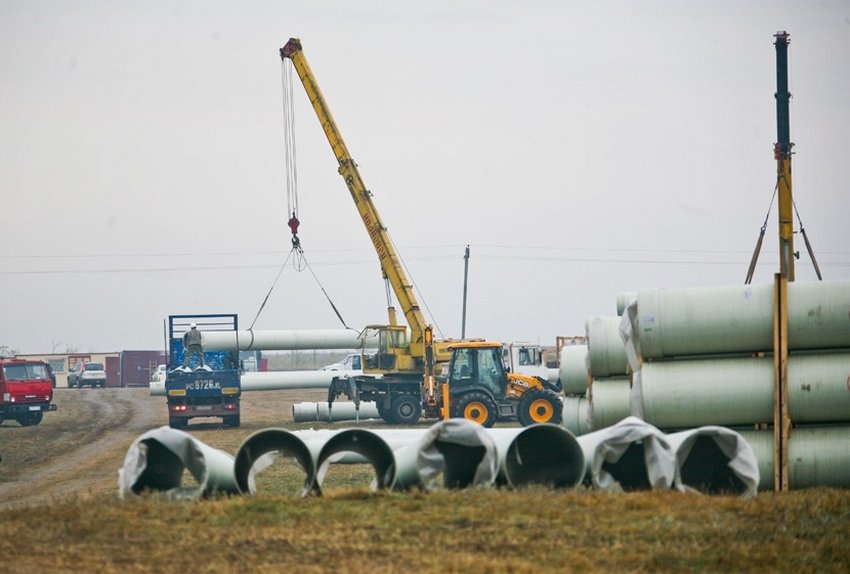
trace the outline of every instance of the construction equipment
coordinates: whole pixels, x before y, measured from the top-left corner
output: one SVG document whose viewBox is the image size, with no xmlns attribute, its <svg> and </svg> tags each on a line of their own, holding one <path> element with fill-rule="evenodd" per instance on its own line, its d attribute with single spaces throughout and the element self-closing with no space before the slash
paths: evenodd
<svg viewBox="0 0 850 574">
<path fill-rule="evenodd" d="M 449 400 L 449 412 L 452 417 L 464 417 L 490 428 L 496 421 L 516 418 L 523 426 L 539 423 L 560 423 L 562 414 L 561 388 L 541 377 L 524 375 L 507 371 L 503 359 L 503 345 L 497 342 L 479 341 L 453 343 L 450 347 L 452 354 L 448 368 L 447 381 Z"/>
<path fill-rule="evenodd" d="M 449 347 L 460 340 L 434 340 L 432 326 L 427 324 L 394 246 L 372 200 L 372 194 L 364 184 L 356 164 L 350 154 L 303 52 L 300 40 L 292 37 L 280 51 L 282 62 L 291 61 L 305 90 L 338 162 L 338 171 L 344 180 L 378 256 L 387 287 L 388 305 L 388 325 L 368 325 L 363 332 L 364 338 L 377 336 L 379 350 L 374 354 L 362 353 L 363 375 L 335 378 L 330 387 L 328 399 L 331 404 L 336 397 L 344 394 L 358 405 L 360 401 L 374 401 L 382 418 L 392 424 L 413 424 L 424 414 L 428 418 L 447 417 L 448 410 L 442 407 L 450 402 L 441 398 L 441 390 L 434 375 L 453 357 Z M 410 327 L 398 324 L 395 310 L 389 297 L 391 288 Z"/>
</svg>

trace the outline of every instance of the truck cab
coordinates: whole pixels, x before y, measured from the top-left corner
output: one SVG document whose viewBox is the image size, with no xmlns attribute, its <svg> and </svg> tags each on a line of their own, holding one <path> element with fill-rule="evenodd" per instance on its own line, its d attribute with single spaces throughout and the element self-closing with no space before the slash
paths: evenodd
<svg viewBox="0 0 850 574">
<path fill-rule="evenodd" d="M 37 425 L 42 421 L 44 412 L 57 410 L 56 405 L 51 403 L 53 396 L 53 385 L 47 364 L 41 361 L 12 359 L 0 359 L 0 425 L 6 418 L 15 420 L 22 426 L 32 426 Z"/>
</svg>

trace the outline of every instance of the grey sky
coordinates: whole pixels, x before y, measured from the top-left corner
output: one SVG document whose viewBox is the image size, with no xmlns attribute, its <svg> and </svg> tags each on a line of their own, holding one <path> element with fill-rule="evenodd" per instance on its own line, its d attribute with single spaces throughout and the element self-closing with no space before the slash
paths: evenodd
<svg viewBox="0 0 850 574">
<path fill-rule="evenodd" d="M 419 290 L 422 306 L 445 337 L 460 336 L 464 246 L 471 245 L 467 335 L 554 344 L 556 336 L 582 335 L 588 316 L 615 314 L 617 293 L 646 288 L 741 284 L 775 186 L 775 59 L 773 33 L 789 31 L 794 198 L 826 279 L 850 279 L 847 184 L 843 173 L 850 122 L 850 2 L 594 2 L 530 1 L 340 2 L 61 1 L 1 0 L 0 5 L 0 186 L 4 198 L 0 234 L 0 343 L 29 353 L 163 348 L 163 319 L 170 313 L 238 313 L 243 329 L 250 325 L 290 249 L 285 185 L 280 48 L 291 37 L 298 37 L 374 200 Z M 294 88 L 301 234 L 307 260 L 350 327 L 386 321 L 384 289 L 376 256 L 300 84 Z M 321 329 L 342 327 L 311 274 L 284 270 L 255 329 Z M 770 282 L 778 266 L 775 203 L 754 283 Z M 797 281 L 816 278 L 798 234 Z"/>
</svg>

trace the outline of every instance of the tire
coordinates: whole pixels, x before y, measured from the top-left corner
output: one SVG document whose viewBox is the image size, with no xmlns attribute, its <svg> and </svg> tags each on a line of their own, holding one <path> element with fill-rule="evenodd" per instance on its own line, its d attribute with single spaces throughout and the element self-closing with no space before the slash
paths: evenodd
<svg viewBox="0 0 850 574">
<path fill-rule="evenodd" d="M 5 419 L 5 413 L 0 413 L 0 425 L 2 425 L 2 424 Z"/>
<path fill-rule="evenodd" d="M 422 405 L 419 397 L 408 394 L 399 395 L 392 399 L 390 410 L 388 414 L 393 424 L 404 425 L 410 425 L 416 423 L 422 415 Z"/>
<path fill-rule="evenodd" d="M 527 426 L 544 423 L 557 424 L 561 424 L 563 406 L 557 393 L 547 389 L 532 389 L 524 394 L 519 403 L 517 410 L 517 418 L 522 426 Z"/>
<path fill-rule="evenodd" d="M 240 415 L 236 415 L 228 416 L 223 418 L 224 422 L 228 427 L 233 428 L 239 428 L 241 423 L 240 419 Z"/>
<path fill-rule="evenodd" d="M 188 424 L 188 419 L 180 417 L 169 417 L 169 427 L 177 429 L 185 428 Z"/>
<path fill-rule="evenodd" d="M 29 412 L 22 415 L 18 420 L 20 425 L 26 427 L 38 425 L 43 419 L 43 411 L 38 411 L 36 412 Z"/>
<path fill-rule="evenodd" d="M 379 397 L 376 402 L 376 406 L 380 417 L 384 421 L 389 424 L 394 424 L 392 418 L 390 414 L 390 410 L 383 406 L 383 398 Z"/>
<path fill-rule="evenodd" d="M 480 424 L 486 428 L 492 427 L 496 421 L 497 413 L 497 406 L 491 397 L 484 393 L 477 391 L 470 391 L 460 396 L 452 409 L 452 416 L 455 418 L 464 418 Z"/>
</svg>

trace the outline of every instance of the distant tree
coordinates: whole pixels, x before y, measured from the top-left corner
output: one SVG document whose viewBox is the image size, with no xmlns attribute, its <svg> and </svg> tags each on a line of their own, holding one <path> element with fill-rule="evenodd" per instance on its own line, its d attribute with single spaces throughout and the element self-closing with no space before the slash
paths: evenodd
<svg viewBox="0 0 850 574">
<path fill-rule="evenodd" d="M 67 354 L 78 354 L 80 351 L 79 347 L 74 345 L 66 344 L 65 347 L 64 353 Z"/>
<path fill-rule="evenodd" d="M 11 347 L 7 345 L 0 345 L 0 357 L 9 356 L 13 356 L 17 355 L 20 351 L 19 349 Z"/>
</svg>

